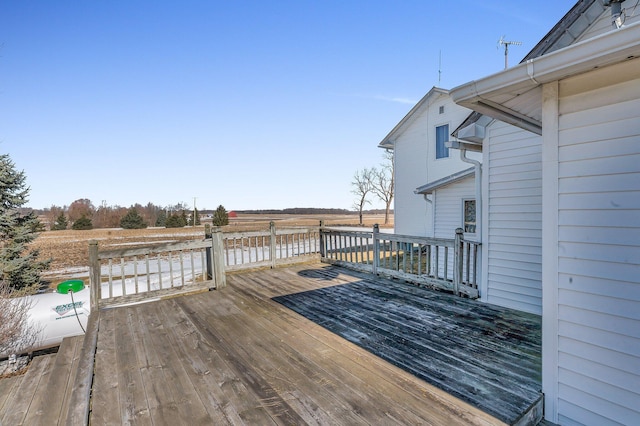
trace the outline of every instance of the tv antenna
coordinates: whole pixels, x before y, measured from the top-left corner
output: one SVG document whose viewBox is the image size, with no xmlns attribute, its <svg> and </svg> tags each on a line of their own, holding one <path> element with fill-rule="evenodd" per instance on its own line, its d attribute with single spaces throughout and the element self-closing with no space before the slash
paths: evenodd
<svg viewBox="0 0 640 426">
<path fill-rule="evenodd" d="M 522 42 L 516 41 L 508 41 L 504 40 L 505 36 L 503 35 L 498 42 L 498 48 L 503 45 L 504 45 L 505 65 L 505 69 L 509 68 L 508 67 L 508 55 L 509 45 L 513 45 L 517 46 L 518 45 L 522 45 Z"/>
</svg>

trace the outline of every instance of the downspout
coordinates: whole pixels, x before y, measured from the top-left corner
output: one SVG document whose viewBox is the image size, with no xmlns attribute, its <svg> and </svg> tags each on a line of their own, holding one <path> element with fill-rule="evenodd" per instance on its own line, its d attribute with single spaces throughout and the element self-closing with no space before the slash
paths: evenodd
<svg viewBox="0 0 640 426">
<path fill-rule="evenodd" d="M 463 148 L 460 148 L 460 159 L 464 162 L 473 165 L 475 170 L 475 185 L 476 207 L 476 236 L 477 242 L 482 243 L 482 167 L 482 163 L 476 160 L 467 157 L 466 154 L 467 150 Z"/>
</svg>

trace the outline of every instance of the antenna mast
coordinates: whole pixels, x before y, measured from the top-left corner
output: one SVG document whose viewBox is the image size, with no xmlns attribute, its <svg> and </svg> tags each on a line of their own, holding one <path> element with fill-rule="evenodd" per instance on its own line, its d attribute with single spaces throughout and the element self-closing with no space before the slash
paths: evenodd
<svg viewBox="0 0 640 426">
<path fill-rule="evenodd" d="M 498 42 L 498 48 L 502 45 L 504 45 L 505 65 L 505 69 L 509 68 L 508 67 L 508 53 L 509 45 L 513 45 L 517 46 L 518 45 L 522 45 L 522 42 L 516 41 L 505 41 L 504 38 L 506 36 L 502 36 Z"/>
<path fill-rule="evenodd" d="M 439 52 L 439 59 L 438 76 L 438 87 L 440 87 L 441 81 L 441 73 L 442 75 L 441 66 L 441 49 Z"/>
</svg>

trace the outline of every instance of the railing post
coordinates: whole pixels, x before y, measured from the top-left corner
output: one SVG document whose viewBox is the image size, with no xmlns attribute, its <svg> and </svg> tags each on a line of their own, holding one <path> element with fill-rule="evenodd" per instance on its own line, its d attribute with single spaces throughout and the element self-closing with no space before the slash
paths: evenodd
<svg viewBox="0 0 640 426">
<path fill-rule="evenodd" d="M 270 249 L 269 254 L 270 252 L 271 267 L 273 270 L 276 266 L 276 230 L 274 221 L 270 221 Z"/>
<path fill-rule="evenodd" d="M 323 231 L 324 225 L 324 221 L 320 219 L 319 228 L 320 251 L 321 261 L 324 257 L 325 259 L 326 252 L 325 241 L 325 237 Z"/>
<path fill-rule="evenodd" d="M 373 258 L 372 271 L 374 275 L 377 275 L 377 271 L 380 260 L 380 254 L 379 231 L 379 225 L 374 223 L 372 236 L 373 238 Z"/>
<path fill-rule="evenodd" d="M 463 228 L 457 228 L 455 232 L 454 255 L 454 271 L 453 290 L 456 295 L 460 294 L 459 290 L 463 275 L 463 257 L 464 252 L 463 247 Z"/>
<path fill-rule="evenodd" d="M 226 278 L 224 260 L 224 248 L 222 231 L 220 227 L 214 227 L 212 231 L 212 248 L 211 252 L 213 268 L 213 277 L 216 289 L 218 289 L 226 287 Z"/>
<path fill-rule="evenodd" d="M 98 256 L 98 240 L 91 240 L 89 243 L 89 256 L 90 278 L 90 289 L 91 293 L 90 298 L 90 307 L 92 312 L 97 312 L 99 308 L 99 301 L 101 298 L 101 271 L 100 262 Z"/>
</svg>

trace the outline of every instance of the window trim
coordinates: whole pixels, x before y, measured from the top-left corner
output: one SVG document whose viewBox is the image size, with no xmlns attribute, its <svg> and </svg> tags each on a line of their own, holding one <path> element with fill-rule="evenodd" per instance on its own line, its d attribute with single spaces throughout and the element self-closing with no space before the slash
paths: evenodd
<svg viewBox="0 0 640 426">
<path fill-rule="evenodd" d="M 475 236 L 478 228 L 477 217 L 478 219 L 477 210 L 477 202 L 476 198 L 464 198 L 461 200 L 462 216 L 461 215 L 462 228 L 465 235 L 471 236 Z M 474 222 L 467 222 L 466 213 L 466 202 L 474 202 Z M 474 232 L 467 231 L 467 223 L 473 223 L 474 228 Z"/>
<path fill-rule="evenodd" d="M 450 123 L 443 123 L 434 127 L 434 134 L 435 132 L 434 139 L 434 154 L 435 160 L 442 160 L 451 158 L 451 154 L 449 149 L 444 144 L 444 143 L 448 141 Z M 445 149 L 447 154 L 446 156 L 438 157 L 438 129 L 446 126 L 445 138 L 443 141 L 443 148 Z"/>
</svg>

